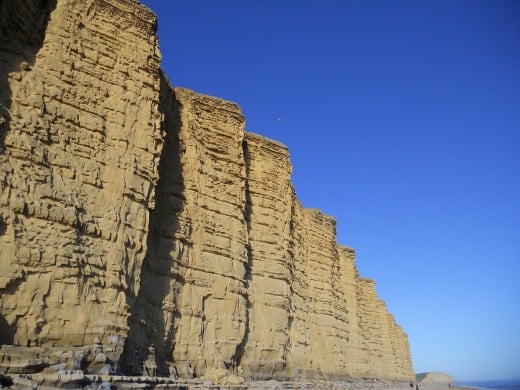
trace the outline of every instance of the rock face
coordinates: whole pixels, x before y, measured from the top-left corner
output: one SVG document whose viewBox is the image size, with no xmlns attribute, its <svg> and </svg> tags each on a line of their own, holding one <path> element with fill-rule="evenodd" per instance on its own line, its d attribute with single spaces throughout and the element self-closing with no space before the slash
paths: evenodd
<svg viewBox="0 0 520 390">
<path fill-rule="evenodd" d="M 155 186 L 162 141 L 159 110 L 159 55 L 155 33 L 156 18 L 148 9 L 134 1 L 95 1 L 71 0 L 49 1 L 22 0 L 1 2 L 0 85 L 1 144 L 0 167 L 0 316 L 2 323 L 1 343 L 29 346 L 53 345 L 76 346 L 91 344 L 97 336 L 116 361 L 126 339 L 130 309 L 138 292 L 149 226 L 149 211 L 153 206 Z"/>
<path fill-rule="evenodd" d="M 290 158 L 286 146 L 245 131 L 245 120 L 238 105 L 183 89 L 173 89 L 159 68 L 155 15 L 134 0 L 5 0 L 0 3 L 0 339 L 0 369 L 13 372 L 37 371 L 50 365 L 85 370 L 109 370 L 131 374 L 176 372 L 180 377 L 205 377 L 218 381 L 231 375 L 256 379 L 282 379 L 375 377 L 392 380 L 413 378 L 407 337 L 377 297 L 373 282 L 357 275 L 354 250 L 336 244 L 335 220 L 317 210 L 302 208 L 292 188 Z"/>
</svg>

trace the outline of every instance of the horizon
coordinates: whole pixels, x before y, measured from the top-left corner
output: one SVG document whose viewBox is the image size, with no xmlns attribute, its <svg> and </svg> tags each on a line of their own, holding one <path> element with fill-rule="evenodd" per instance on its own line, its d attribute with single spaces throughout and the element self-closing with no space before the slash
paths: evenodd
<svg viewBox="0 0 520 390">
<path fill-rule="evenodd" d="M 235 102 L 243 109 L 247 130 L 281 142 L 288 147 L 293 167 L 292 182 L 303 207 L 317 208 L 337 219 L 337 242 L 356 249 L 359 275 L 375 280 L 379 296 L 409 337 L 414 372 L 446 372 L 456 380 L 509 380 L 520 377 L 520 338 L 518 334 L 520 285 L 520 174 L 520 3 L 513 1 L 420 1 L 402 0 L 390 3 L 374 0 L 363 2 L 331 0 L 318 4 L 311 1 L 246 3 L 230 0 L 215 3 L 208 0 L 178 1 L 140 0 L 158 15 L 159 43 L 163 58 L 162 67 L 173 85 Z"/>
</svg>

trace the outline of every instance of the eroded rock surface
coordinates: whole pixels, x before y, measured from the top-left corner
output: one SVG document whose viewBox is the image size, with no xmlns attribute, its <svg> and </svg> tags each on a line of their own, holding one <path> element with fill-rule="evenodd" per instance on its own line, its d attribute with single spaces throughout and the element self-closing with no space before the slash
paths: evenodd
<svg viewBox="0 0 520 390">
<path fill-rule="evenodd" d="M 222 383 L 240 383 L 243 378 L 261 380 L 339 379 L 373 377 L 391 380 L 413 380 L 408 338 L 377 297 L 373 282 L 357 275 L 354 250 L 337 244 L 335 219 L 316 210 L 301 207 L 290 180 L 292 168 L 286 146 L 244 130 L 246 122 L 238 105 L 183 89 L 173 89 L 159 67 L 155 15 L 134 0 L 5 1 L 0 3 L 0 340 L 0 369 L 9 372 L 33 372 L 44 369 L 77 370 L 105 375 L 112 373 L 172 375 L 187 379 L 195 377 Z"/>
<path fill-rule="evenodd" d="M 1 343 L 28 346 L 78 346 L 91 344 L 96 336 L 107 346 L 113 359 L 117 360 L 127 333 L 129 309 L 137 293 L 149 226 L 149 210 L 153 208 L 154 192 L 162 140 L 158 108 L 159 94 L 159 56 L 155 32 L 156 16 L 135 1 L 103 1 L 85 0 L 36 1 L 25 0 L 1 2 L 0 82 L 2 94 L 0 103 L 2 150 L 0 157 L 0 313 L 2 323 Z"/>
</svg>

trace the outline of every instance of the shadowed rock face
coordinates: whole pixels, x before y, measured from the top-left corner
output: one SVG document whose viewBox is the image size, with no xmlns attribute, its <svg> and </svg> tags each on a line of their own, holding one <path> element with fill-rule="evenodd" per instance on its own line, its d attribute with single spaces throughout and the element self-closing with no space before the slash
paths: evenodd
<svg viewBox="0 0 520 390">
<path fill-rule="evenodd" d="M 217 381 L 230 374 L 259 379 L 284 379 L 370 377 L 411 380 L 413 376 L 407 338 L 376 294 L 373 281 L 358 277 L 353 250 L 336 244 L 335 220 L 317 210 L 302 209 L 290 182 L 291 164 L 285 145 L 244 131 L 245 121 L 238 105 L 183 89 L 173 89 L 159 68 L 155 15 L 133 0 L 89 0 L 25 1 L 4 0 L 0 5 L 0 65 L 0 343 L 9 345 L 9 354 L 31 362 L 32 369 L 51 355 L 59 363 L 60 349 L 74 348 L 74 356 L 84 356 L 81 367 L 88 370 L 90 359 L 99 365 L 101 355 L 113 370 L 140 375 L 146 365 L 165 375 L 173 366 L 180 377 L 203 376 Z M 6 346 L 0 354 L 0 367 L 9 371 Z M 72 367 L 76 364 L 69 353 L 66 362 Z"/>
<path fill-rule="evenodd" d="M 157 107 L 159 100 L 159 56 L 155 34 L 156 16 L 135 1 L 87 1 L 61 0 L 56 2 L 11 0 L 1 2 L 2 38 L 0 45 L 0 80 L 2 91 L 0 113 L 3 117 L 0 163 L 0 313 L 7 325 L 7 332 L 1 331 L 2 343 L 26 346 L 78 346 L 91 344 L 97 336 L 113 359 L 117 361 L 128 331 L 128 317 L 139 288 L 140 275 L 146 247 L 150 211 L 153 207 L 154 192 L 162 141 L 160 129 L 161 117 Z"/>
</svg>

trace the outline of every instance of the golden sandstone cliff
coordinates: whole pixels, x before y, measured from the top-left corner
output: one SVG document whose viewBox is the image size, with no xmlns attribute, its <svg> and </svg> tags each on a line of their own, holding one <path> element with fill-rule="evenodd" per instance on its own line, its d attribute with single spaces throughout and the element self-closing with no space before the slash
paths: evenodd
<svg viewBox="0 0 520 390">
<path fill-rule="evenodd" d="M 373 281 L 359 277 L 354 262 L 355 252 L 336 243 L 335 220 L 317 210 L 302 208 L 292 188 L 289 155 L 285 145 L 244 131 L 245 121 L 238 105 L 183 89 L 173 89 L 161 71 L 155 15 L 135 0 L 4 0 L 0 2 L 0 298 L 0 371 L 32 372 L 52 367 L 114 373 L 176 375 L 182 378 L 205 377 L 218 381 L 229 375 L 258 379 L 352 378 L 375 377 L 392 380 L 413 380 L 408 338 L 376 295 Z"/>
</svg>

